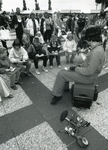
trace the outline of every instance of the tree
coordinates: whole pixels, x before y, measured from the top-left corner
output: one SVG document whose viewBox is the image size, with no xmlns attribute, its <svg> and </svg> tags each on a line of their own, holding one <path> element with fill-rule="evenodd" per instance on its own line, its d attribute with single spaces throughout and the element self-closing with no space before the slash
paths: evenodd
<svg viewBox="0 0 108 150">
<path fill-rule="evenodd" d="M 48 10 L 52 10 L 51 4 L 51 0 L 48 0 Z"/>
<path fill-rule="evenodd" d="M 27 10 L 26 2 L 27 1 L 23 0 L 23 10 Z"/>
<path fill-rule="evenodd" d="M 37 0 L 35 0 L 35 10 L 40 10 L 39 3 L 37 3 Z"/>
<path fill-rule="evenodd" d="M 0 12 L 2 9 L 2 0 L 0 0 Z"/>
<path fill-rule="evenodd" d="M 95 2 L 99 4 L 104 2 L 106 0 L 95 0 Z"/>
</svg>

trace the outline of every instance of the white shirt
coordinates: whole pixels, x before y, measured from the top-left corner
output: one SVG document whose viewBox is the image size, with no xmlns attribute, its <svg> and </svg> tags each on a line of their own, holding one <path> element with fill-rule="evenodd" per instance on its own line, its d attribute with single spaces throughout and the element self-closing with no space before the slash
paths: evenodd
<svg viewBox="0 0 108 150">
<path fill-rule="evenodd" d="M 27 22 L 26 28 L 28 28 L 26 29 L 30 31 L 30 35 L 33 36 L 34 36 L 34 32 L 33 23 L 32 19 L 29 19 Z M 38 21 L 35 19 L 35 21 L 37 32 L 39 28 L 39 26 Z"/>
<path fill-rule="evenodd" d="M 64 42 L 63 49 L 64 51 L 71 52 L 76 51 L 76 42 L 73 40 L 69 41 L 68 39 Z"/>
</svg>

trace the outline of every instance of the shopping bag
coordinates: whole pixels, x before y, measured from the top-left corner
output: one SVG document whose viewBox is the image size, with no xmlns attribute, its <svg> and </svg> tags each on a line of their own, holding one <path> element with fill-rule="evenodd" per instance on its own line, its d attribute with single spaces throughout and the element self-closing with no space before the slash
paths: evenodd
<svg viewBox="0 0 108 150">
<path fill-rule="evenodd" d="M 0 30 L 0 40 L 10 40 L 11 38 L 10 31 L 4 28 L 3 28 L 1 29 Z"/>
</svg>

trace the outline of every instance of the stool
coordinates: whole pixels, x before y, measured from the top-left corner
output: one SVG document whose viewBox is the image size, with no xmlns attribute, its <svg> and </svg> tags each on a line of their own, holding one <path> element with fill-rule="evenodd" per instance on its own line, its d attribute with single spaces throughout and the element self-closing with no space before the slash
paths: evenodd
<svg viewBox="0 0 108 150">
<path fill-rule="evenodd" d="M 72 98 L 72 102 L 73 106 L 78 107 L 90 108 L 90 107 L 92 103 L 94 98 L 94 94 L 95 88 L 94 83 L 92 84 L 88 84 L 76 83 L 72 86 L 71 90 Z"/>
</svg>

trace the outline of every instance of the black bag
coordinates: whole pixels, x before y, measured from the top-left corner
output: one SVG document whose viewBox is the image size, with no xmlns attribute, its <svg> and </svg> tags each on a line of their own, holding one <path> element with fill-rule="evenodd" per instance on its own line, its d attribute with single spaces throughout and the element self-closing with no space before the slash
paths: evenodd
<svg viewBox="0 0 108 150">
<path fill-rule="evenodd" d="M 91 106 L 94 98 L 94 92 L 95 90 L 94 85 L 87 85 L 75 83 L 72 87 L 71 90 L 72 98 L 72 102 L 73 106 L 80 108 L 78 107 L 89 108 L 89 110 Z"/>
<path fill-rule="evenodd" d="M 77 107 L 80 108 L 78 107 L 89 108 L 89 110 L 92 103 L 92 99 L 91 98 L 86 96 L 87 95 L 81 95 L 79 96 L 74 96 L 73 99 L 73 106 Z"/>
</svg>

